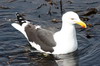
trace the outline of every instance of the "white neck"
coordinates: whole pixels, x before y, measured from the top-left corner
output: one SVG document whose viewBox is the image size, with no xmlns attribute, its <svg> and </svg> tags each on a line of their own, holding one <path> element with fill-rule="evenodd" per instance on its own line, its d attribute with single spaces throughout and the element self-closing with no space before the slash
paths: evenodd
<svg viewBox="0 0 100 66">
<path fill-rule="evenodd" d="M 66 22 L 64 22 L 63 21 L 61 30 L 54 35 L 54 38 L 57 44 L 57 46 L 53 48 L 57 51 L 53 52 L 56 54 L 59 53 L 57 54 L 62 54 L 72 52 L 76 50 L 77 49 L 77 45 L 76 32 L 74 25 L 70 24 Z M 62 47 L 62 48 L 61 49 L 61 47 Z"/>
<path fill-rule="evenodd" d="M 72 34 L 76 34 L 76 32 L 75 28 L 73 24 L 70 24 L 66 22 L 63 22 L 62 25 L 62 27 L 60 31 L 68 35 L 69 34 L 74 35 Z"/>
</svg>

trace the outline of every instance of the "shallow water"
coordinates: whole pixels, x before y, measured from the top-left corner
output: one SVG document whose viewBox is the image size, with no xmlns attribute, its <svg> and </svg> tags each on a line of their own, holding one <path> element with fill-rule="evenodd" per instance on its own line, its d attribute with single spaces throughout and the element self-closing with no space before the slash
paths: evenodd
<svg viewBox="0 0 100 66">
<path fill-rule="evenodd" d="M 36 66 L 49 66 L 49 64 L 51 64 L 50 66 L 56 66 L 55 62 L 51 60 L 50 61 L 46 61 L 42 60 L 41 62 L 39 61 L 41 58 L 38 53 L 31 54 L 30 50 L 29 52 L 28 49 L 30 47 L 27 47 L 29 44 L 24 36 L 19 32 L 11 26 L 11 23 L 13 23 L 9 20 L 14 20 L 16 19 L 15 14 L 15 12 L 19 12 L 19 13 L 23 14 L 26 19 L 31 21 L 34 24 L 38 24 L 48 28 L 48 27 L 52 27 L 54 32 L 60 29 L 61 27 L 61 22 L 57 23 L 53 23 L 52 20 L 52 19 L 56 19 L 61 20 L 61 13 L 65 13 L 67 11 L 73 11 L 77 12 L 84 21 L 88 24 L 88 28 L 86 29 L 81 29 L 79 25 L 78 27 L 76 24 L 77 31 L 77 35 L 79 44 L 79 66 L 100 66 L 100 21 L 100 1 L 98 0 L 62 0 L 62 9 L 61 9 L 59 0 L 53 0 L 52 4 L 50 4 L 45 0 L 0 0 L 0 66 Z M 95 13 L 90 13 L 90 15 L 87 15 L 83 16 L 92 8 L 94 8 L 98 11 Z M 87 19 L 89 20 L 86 20 Z"/>
</svg>

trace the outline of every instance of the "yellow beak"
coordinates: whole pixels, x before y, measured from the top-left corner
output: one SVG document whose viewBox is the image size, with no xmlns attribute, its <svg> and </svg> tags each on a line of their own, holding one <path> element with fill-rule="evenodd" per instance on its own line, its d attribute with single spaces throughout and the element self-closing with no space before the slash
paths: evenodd
<svg viewBox="0 0 100 66">
<path fill-rule="evenodd" d="M 83 28 L 87 28 L 86 24 L 82 21 L 78 22 L 75 23 L 78 24 L 82 26 Z"/>
</svg>

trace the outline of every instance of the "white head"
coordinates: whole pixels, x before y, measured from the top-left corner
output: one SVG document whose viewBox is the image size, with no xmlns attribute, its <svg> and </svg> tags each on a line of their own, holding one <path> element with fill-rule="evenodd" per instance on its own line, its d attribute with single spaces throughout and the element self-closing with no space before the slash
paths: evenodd
<svg viewBox="0 0 100 66">
<path fill-rule="evenodd" d="M 79 24 L 80 25 L 84 28 L 86 28 L 87 27 L 85 23 L 82 21 L 80 19 L 77 13 L 76 13 L 72 11 L 68 11 L 70 12 L 66 12 L 62 17 L 62 21 L 65 22 L 67 22 L 69 24 Z"/>
</svg>

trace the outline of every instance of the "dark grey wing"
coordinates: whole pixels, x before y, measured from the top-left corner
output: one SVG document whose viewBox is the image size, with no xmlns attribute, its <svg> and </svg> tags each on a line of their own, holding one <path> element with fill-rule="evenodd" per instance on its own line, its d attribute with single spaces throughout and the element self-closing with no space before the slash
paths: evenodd
<svg viewBox="0 0 100 66">
<path fill-rule="evenodd" d="M 56 46 L 56 42 L 54 41 L 53 34 L 51 31 L 45 29 L 39 28 L 37 30 L 37 35 L 40 40 L 45 44 L 51 47 L 52 47 Z"/>
<path fill-rule="evenodd" d="M 37 27 L 34 25 L 30 24 L 25 27 L 25 31 L 27 35 L 29 41 L 31 42 L 35 42 L 35 43 L 40 45 L 41 49 L 48 52 L 49 50 L 49 52 L 53 52 L 54 51 L 53 47 L 56 46 L 56 42 L 55 42 L 53 37 L 53 33 L 47 30 L 39 28 L 35 29 Z"/>
<path fill-rule="evenodd" d="M 29 24 L 29 26 L 28 24 L 25 28 L 25 31 L 27 35 L 29 41 L 33 42 L 37 42 L 38 38 L 37 40 L 37 35 L 36 30 L 34 25 Z"/>
</svg>

